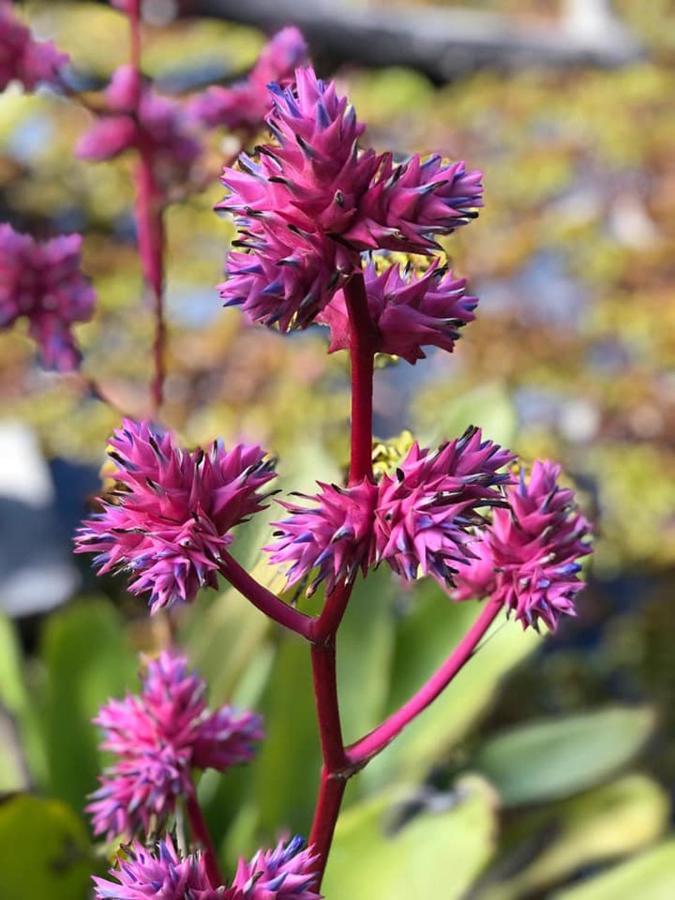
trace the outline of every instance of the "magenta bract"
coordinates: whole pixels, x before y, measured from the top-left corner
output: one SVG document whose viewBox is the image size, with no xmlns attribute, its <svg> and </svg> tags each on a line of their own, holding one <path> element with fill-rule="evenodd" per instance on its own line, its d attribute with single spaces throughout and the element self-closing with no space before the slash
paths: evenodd
<svg viewBox="0 0 675 900">
<path fill-rule="evenodd" d="M 81 253 L 82 237 L 77 234 L 59 236 L 43 243 L 36 242 L 30 235 L 17 233 L 6 223 L 0 226 L 0 328 L 9 328 L 20 318 L 27 318 L 29 325 L 29 333 L 39 346 L 44 366 L 64 372 L 76 369 L 79 365 L 81 356 L 71 329 L 74 323 L 88 321 L 92 316 L 95 300 L 95 293 L 89 281 L 81 272 Z"/>
<path fill-rule="evenodd" d="M 294 900 L 322 900 L 316 886 L 317 878 L 314 869 L 317 859 L 311 848 L 305 848 L 305 841 L 297 836 L 287 842 L 282 840 L 273 850 L 259 851 L 250 862 L 240 860 L 232 886 L 232 900 Z"/>
<path fill-rule="evenodd" d="M 240 444 L 227 451 L 216 441 L 208 452 L 199 448 L 191 452 L 177 447 L 171 434 L 158 431 L 149 424 L 126 420 L 112 437 L 110 454 L 117 466 L 113 474 L 120 487 L 108 498 L 100 500 L 102 511 L 83 523 L 76 536 L 76 553 L 95 553 L 94 563 L 101 573 L 118 570 L 130 572 L 133 579 L 128 589 L 135 594 L 150 593 L 151 612 L 179 602 L 190 602 L 202 586 L 216 587 L 221 552 L 233 541 L 230 530 L 263 508 L 264 496 L 257 492 L 275 477 L 273 464 L 259 446 Z"/>
<path fill-rule="evenodd" d="M 26 90 L 32 91 L 41 83 L 57 84 L 59 79 L 59 71 L 68 61 L 69 57 L 56 49 L 52 42 L 34 40 L 29 29 L 14 16 L 11 3 L 0 0 L 0 90 L 4 90 L 11 81 L 18 80 Z"/>
<path fill-rule="evenodd" d="M 442 269 L 435 260 L 424 274 L 409 273 L 394 264 L 378 275 L 375 265 L 368 265 L 364 272 L 369 312 L 376 329 L 376 336 L 373 343 L 375 351 L 399 356 L 412 364 L 425 357 L 422 346 L 436 346 L 450 352 L 460 335 L 459 329 L 475 318 L 474 312 L 479 300 L 466 293 L 466 280 L 454 278 L 453 273 Z M 344 291 L 340 290 L 318 316 L 317 321 L 330 327 L 330 352 L 349 348 L 350 328 Z"/>
<path fill-rule="evenodd" d="M 100 777 L 100 787 L 92 796 L 87 810 L 92 816 L 94 832 L 112 838 L 120 835 L 130 838 L 141 828 L 148 833 L 152 823 L 161 824 L 174 809 L 176 800 L 193 792 L 190 770 L 212 768 L 222 771 L 232 766 L 247 762 L 253 757 L 255 745 L 263 736 L 260 717 L 247 712 L 238 712 L 225 705 L 212 713 L 206 706 L 206 685 L 197 675 L 189 670 L 187 660 L 182 656 L 165 652 L 147 665 L 140 695 L 128 695 L 124 700 L 112 700 L 101 709 L 95 721 L 104 732 L 101 748 L 114 754 L 117 760 Z"/>
<path fill-rule="evenodd" d="M 537 627 L 540 621 L 552 630 L 556 628 L 561 615 L 575 615 L 575 597 L 584 585 L 579 576 L 581 569 L 578 559 L 591 553 L 589 524 L 576 508 L 573 491 L 559 486 L 560 467 L 552 462 L 536 460 L 528 480 L 522 471 L 519 483 L 507 487 L 507 498 L 511 508 L 494 510 L 492 524 L 471 547 L 476 559 L 467 561 L 459 567 L 455 597 L 461 599 L 490 596 L 498 598 L 524 627 Z"/>
</svg>

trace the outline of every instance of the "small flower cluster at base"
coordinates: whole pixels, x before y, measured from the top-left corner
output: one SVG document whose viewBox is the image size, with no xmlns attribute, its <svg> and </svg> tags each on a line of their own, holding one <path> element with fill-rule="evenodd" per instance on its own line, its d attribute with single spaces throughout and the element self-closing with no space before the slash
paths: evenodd
<svg viewBox="0 0 675 900">
<path fill-rule="evenodd" d="M 68 62 L 69 56 L 58 51 L 52 42 L 34 40 L 29 29 L 14 16 L 11 2 L 0 0 L 0 90 L 4 90 L 11 81 L 18 80 L 26 90 L 33 91 L 40 84 L 59 84 L 59 70 Z"/>
<path fill-rule="evenodd" d="M 370 316 L 376 330 L 373 351 L 399 356 L 412 364 L 425 357 L 422 346 L 435 346 L 451 352 L 463 326 L 475 319 L 474 312 L 479 300 L 466 293 L 466 279 L 455 279 L 452 273 L 442 269 L 435 260 L 422 275 L 405 271 L 394 264 L 379 274 L 372 263 L 365 268 L 364 276 Z M 350 327 L 344 290 L 340 290 L 320 314 L 317 321 L 330 327 L 329 353 L 350 347 Z"/>
<path fill-rule="evenodd" d="M 207 874 L 203 856 L 199 852 L 183 858 L 179 856 L 169 836 L 158 842 L 153 853 L 137 841 L 124 849 L 125 859 L 118 859 L 117 865 L 109 872 L 115 881 L 94 877 L 96 900 L 148 900 L 155 897 L 164 900 L 222 900 L 223 892 L 212 886 Z"/>
<path fill-rule="evenodd" d="M 20 318 L 27 318 L 29 325 L 29 334 L 38 343 L 44 367 L 67 373 L 79 367 L 81 356 L 71 330 L 72 324 L 88 321 L 94 312 L 95 293 L 89 281 L 81 272 L 81 254 L 82 238 L 79 234 L 63 235 L 41 243 L 34 240 L 30 235 L 17 233 L 6 223 L 0 226 L 0 329 L 10 328 Z"/>
<path fill-rule="evenodd" d="M 141 695 L 129 695 L 121 701 L 113 700 L 101 709 L 95 721 L 103 730 L 105 736 L 100 748 L 114 754 L 118 760 L 100 776 L 100 787 L 92 796 L 87 810 L 92 816 L 94 833 L 111 839 L 121 835 L 128 839 L 141 829 L 147 833 L 153 825 L 160 825 L 175 809 L 177 800 L 192 793 L 191 770 L 211 768 L 222 771 L 253 759 L 255 745 L 263 736 L 260 717 L 248 712 L 237 712 L 227 705 L 211 712 L 206 706 L 204 681 L 188 669 L 188 661 L 181 655 L 165 652 L 149 663 L 143 677 Z"/>
<path fill-rule="evenodd" d="M 276 541 L 266 548 L 272 563 L 290 565 L 287 572 L 289 585 L 307 577 L 314 568 L 319 570 L 309 588 L 310 593 L 325 579 L 329 593 L 337 584 L 351 582 L 360 566 L 364 571 L 371 565 L 386 561 L 396 573 L 407 580 L 415 579 L 419 570 L 438 579 L 446 586 L 452 585 L 456 563 L 471 556 L 469 545 L 471 527 L 483 521 L 476 508 L 503 501 L 502 488 L 512 477 L 501 469 L 513 460 L 513 455 L 482 436 L 479 429 L 469 428 L 462 437 L 446 444 L 433 452 L 414 443 L 393 476 L 385 473 L 376 485 L 367 480 L 345 488 L 323 485 L 319 494 L 309 498 L 317 505 L 306 507 L 283 503 L 292 516 L 276 524 Z"/>
<path fill-rule="evenodd" d="M 234 215 L 241 236 L 227 264 L 227 280 L 219 289 L 226 304 L 239 304 L 251 321 L 277 326 L 282 330 L 307 327 L 329 303 L 346 278 L 359 269 L 361 251 L 387 249 L 429 254 L 437 248 L 436 235 L 449 233 L 472 219 L 482 202 L 481 173 L 467 172 L 463 163 L 445 164 L 437 155 L 424 160 L 417 156 L 395 166 L 390 153 L 379 155 L 372 149 L 358 147 L 365 128 L 346 99 L 337 93 L 334 83 L 323 83 L 310 67 L 296 70 L 294 85 L 284 88 L 272 84 L 273 108 L 265 120 L 277 142 L 258 147 L 257 160 L 241 154 L 237 168 L 225 168 L 221 179 L 229 194 L 216 208 Z M 433 318 L 439 315 L 437 304 L 433 303 Z"/>
<path fill-rule="evenodd" d="M 292 79 L 296 68 L 304 64 L 307 58 L 307 45 L 299 30 L 293 26 L 280 29 L 263 49 L 256 63 L 247 78 L 228 87 L 212 86 L 190 103 L 189 113 L 200 122 L 210 127 L 224 126 L 233 130 L 241 129 L 251 132 L 260 128 L 272 106 L 272 97 L 267 87 L 272 81 L 284 88 Z"/>
<path fill-rule="evenodd" d="M 228 450 L 215 441 L 208 453 L 200 448 L 190 451 L 177 447 L 171 434 L 158 431 L 149 424 L 126 420 L 112 437 L 110 455 L 117 465 L 113 475 L 119 486 L 109 499 L 101 499 L 102 511 L 83 523 L 76 536 L 76 553 L 95 553 L 94 563 L 102 574 L 113 570 L 129 571 L 135 576 L 128 589 L 135 594 L 150 593 L 151 612 L 178 602 L 191 602 L 201 587 L 216 587 L 221 554 L 232 541 L 231 529 L 263 508 L 265 496 L 257 492 L 275 477 L 273 464 L 259 446 L 240 444 Z"/>
<path fill-rule="evenodd" d="M 146 83 L 139 80 L 139 75 L 131 65 L 124 64 L 115 71 L 105 92 L 107 110 L 79 140 L 76 149 L 76 156 L 91 161 L 110 160 L 132 147 L 152 154 L 156 172 L 162 181 L 182 180 L 201 152 L 201 146 L 188 130 L 186 115 L 180 104 L 169 98 L 160 96 Z"/>
<path fill-rule="evenodd" d="M 272 850 L 260 851 L 248 862 L 240 860 L 232 886 L 233 891 L 231 900 L 321 900 L 321 896 L 316 889 L 317 877 L 314 870 L 318 858 L 311 848 L 306 848 L 304 840 L 297 836 L 287 842 L 282 841 Z"/>
<path fill-rule="evenodd" d="M 561 615 L 575 615 L 575 597 L 585 584 L 579 577 L 581 566 L 577 560 L 591 552 L 589 523 L 577 509 L 572 490 L 558 486 L 560 467 L 552 462 L 536 460 L 527 480 L 522 469 L 519 483 L 508 486 L 506 492 L 509 508 L 494 510 L 492 523 L 470 547 L 475 558 L 460 564 L 456 579 L 457 588 L 453 595 L 458 600 L 489 596 L 501 602 L 525 628 L 529 626 L 537 629 L 542 621 L 550 630 L 555 630 Z"/>
</svg>

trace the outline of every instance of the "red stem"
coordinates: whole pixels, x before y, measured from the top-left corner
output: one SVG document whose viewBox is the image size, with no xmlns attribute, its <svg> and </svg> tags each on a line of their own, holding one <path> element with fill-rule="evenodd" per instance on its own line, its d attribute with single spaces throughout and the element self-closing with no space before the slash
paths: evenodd
<svg viewBox="0 0 675 900">
<path fill-rule="evenodd" d="M 246 571 L 229 553 L 223 552 L 221 558 L 220 572 L 231 585 L 267 616 L 286 628 L 310 640 L 311 627 L 314 620 L 308 616 L 285 603 L 253 578 Z"/>
<path fill-rule="evenodd" d="M 314 819 L 308 843 L 318 855 L 316 890 L 320 888 L 334 834 L 335 829 L 341 806 L 346 785 L 346 778 L 332 775 L 324 765 L 321 771 L 321 778 Z"/>
<path fill-rule="evenodd" d="M 186 805 L 193 842 L 198 843 L 202 847 L 204 854 L 204 859 L 208 876 L 214 889 L 223 884 L 223 878 L 220 871 L 214 846 L 194 790 L 187 795 Z"/>
<path fill-rule="evenodd" d="M 313 681 L 324 766 L 332 776 L 342 772 L 346 764 L 339 710 L 336 671 L 335 640 L 333 636 L 325 643 L 312 645 L 312 661 Z"/>
<path fill-rule="evenodd" d="M 164 221 L 164 201 L 163 192 L 156 178 L 154 163 L 154 149 L 143 137 L 139 111 L 142 93 L 140 0 L 132 0 L 129 4 L 130 39 L 130 62 L 135 75 L 135 96 L 136 118 L 141 139 L 138 148 L 139 158 L 136 174 L 136 202 L 135 206 L 138 236 L 139 253 L 144 278 L 152 293 L 155 322 L 155 333 L 153 345 L 154 371 L 150 389 L 152 414 L 156 417 L 162 405 L 165 374 L 165 350 L 166 330 L 164 314 L 164 254 L 165 244 Z"/>
<path fill-rule="evenodd" d="M 477 619 L 448 658 L 422 687 L 399 709 L 366 736 L 348 748 L 346 754 L 350 765 L 356 768 L 361 768 L 377 755 L 438 697 L 473 655 L 477 646 L 502 608 L 502 601 L 488 600 L 484 606 Z"/>
<path fill-rule="evenodd" d="M 362 271 L 349 277 L 344 289 L 350 325 L 351 388 L 351 447 L 349 483 L 353 484 L 367 478 L 372 479 L 372 434 L 374 349 L 375 328 L 369 313 L 366 288 Z"/>
</svg>

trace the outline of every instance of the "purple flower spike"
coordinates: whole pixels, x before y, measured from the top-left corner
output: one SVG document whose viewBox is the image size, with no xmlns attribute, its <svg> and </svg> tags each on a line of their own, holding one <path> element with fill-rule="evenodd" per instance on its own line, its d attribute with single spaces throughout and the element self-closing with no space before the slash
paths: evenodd
<svg viewBox="0 0 675 900">
<path fill-rule="evenodd" d="M 105 93 L 107 110 L 78 141 L 75 153 L 81 158 L 93 161 L 102 161 L 114 158 L 127 149 L 142 147 L 152 154 L 164 179 L 169 182 L 174 175 L 182 177 L 190 168 L 201 152 L 200 145 L 188 131 L 185 111 L 176 101 L 159 95 L 146 83 L 138 84 L 137 74 L 130 65 L 122 65 L 115 71 Z"/>
<path fill-rule="evenodd" d="M 81 357 L 71 330 L 72 323 L 88 321 L 92 316 L 95 299 L 95 292 L 81 270 L 81 253 L 82 237 L 76 234 L 60 236 L 43 243 L 36 242 L 31 236 L 17 233 L 6 223 L 0 226 L 0 328 L 9 328 L 22 316 L 29 322 L 29 333 L 39 346 L 43 363 L 46 367 L 65 372 L 78 368 Z"/>
<path fill-rule="evenodd" d="M 448 163 L 436 154 L 423 161 L 419 154 L 398 165 L 394 164 L 391 154 L 385 154 L 381 159 L 379 170 L 361 204 L 359 217 L 343 238 L 364 250 L 377 248 L 427 254 L 437 249 L 436 236 L 447 235 L 476 217 L 478 208 L 482 206 L 482 172 L 466 170 L 465 162 Z"/>
<path fill-rule="evenodd" d="M 322 900 L 317 888 L 317 877 L 314 871 L 317 858 L 311 848 L 305 848 L 305 843 L 302 838 L 296 836 L 288 842 L 282 841 L 272 850 L 258 852 L 250 862 L 240 860 L 232 887 L 232 900 Z"/>
<path fill-rule="evenodd" d="M 457 564 L 470 556 L 468 528 L 483 521 L 476 509 L 502 500 L 501 486 L 510 480 L 510 475 L 499 471 L 514 459 L 513 454 L 488 440 L 483 440 L 480 430 L 472 427 L 460 438 L 441 446 L 435 453 L 421 448 L 415 442 L 394 476 L 385 475 L 380 483 L 375 525 L 376 561 L 385 560 L 403 579 L 414 580 L 419 570 L 425 575 L 431 575 L 445 585 L 452 585 Z"/>
<path fill-rule="evenodd" d="M 124 850 L 126 859 L 118 858 L 117 865 L 109 871 L 115 881 L 94 877 L 96 900 L 148 900 L 152 898 L 163 900 L 217 900 L 223 896 L 209 881 L 203 857 L 199 852 L 180 859 L 170 836 L 158 842 L 153 853 L 137 841 Z"/>
<path fill-rule="evenodd" d="M 40 83 L 49 84 L 59 84 L 59 71 L 68 61 L 69 57 L 57 50 L 53 43 L 34 40 L 29 29 L 14 16 L 11 3 L 0 0 L 0 90 L 4 90 L 11 81 L 18 80 L 26 90 L 33 91 Z"/>
<path fill-rule="evenodd" d="M 451 352 L 460 334 L 459 329 L 475 318 L 474 312 L 479 300 L 466 293 L 466 279 L 454 279 L 453 273 L 442 269 L 435 260 L 423 275 L 409 273 L 394 265 L 378 275 L 374 265 L 369 265 L 364 272 L 370 316 L 377 329 L 374 347 L 376 351 L 401 357 L 412 364 L 425 357 L 422 346 L 436 346 Z M 344 293 L 341 289 L 319 316 L 318 321 L 329 326 L 331 338 L 329 352 L 349 348 L 349 321 Z"/>
<path fill-rule="evenodd" d="M 190 105 L 190 112 L 197 120 L 210 127 L 224 126 L 230 129 L 240 129 L 254 131 L 260 128 L 272 107 L 272 96 L 267 87 L 272 81 L 284 88 L 291 82 L 296 68 L 306 63 L 307 55 L 307 46 L 300 31 L 294 27 L 286 27 L 279 31 L 265 47 L 255 65 L 246 79 L 229 87 L 213 86 L 194 99 Z"/>
<path fill-rule="evenodd" d="M 555 630 L 561 615 L 575 615 L 575 598 L 585 585 L 578 575 L 581 569 L 578 559 L 592 552 L 590 541 L 591 531 L 589 523 L 577 509 L 572 490 L 558 486 L 560 467 L 552 462 L 536 460 L 528 481 L 522 472 L 519 483 L 508 487 L 506 493 L 511 509 L 496 509 L 490 526 L 479 541 L 470 546 L 477 560 L 468 560 L 459 567 L 455 599 L 490 596 L 499 599 L 523 626 L 537 628 L 541 620 L 550 630 Z"/>
<path fill-rule="evenodd" d="M 263 508 L 265 496 L 257 492 L 275 477 L 273 465 L 259 446 L 240 444 L 227 451 L 216 441 L 208 452 L 199 448 L 191 452 L 177 447 L 171 434 L 158 431 L 148 424 L 126 420 L 112 437 L 110 454 L 117 466 L 113 475 L 120 486 L 109 499 L 101 499 L 102 511 L 83 523 L 76 536 L 76 553 L 95 553 L 94 563 L 101 573 L 116 570 L 129 571 L 133 578 L 128 590 L 136 594 L 149 593 L 151 613 L 177 602 L 190 602 L 202 586 L 216 587 L 221 552 L 233 541 L 230 530 Z"/>
<path fill-rule="evenodd" d="M 105 736 L 100 748 L 114 754 L 118 759 L 100 778 L 100 787 L 92 796 L 87 810 L 92 816 L 94 833 L 111 839 L 119 835 L 130 838 L 140 829 L 148 832 L 153 824 L 159 825 L 174 811 L 177 798 L 192 793 L 191 768 L 212 768 L 223 771 L 232 766 L 247 762 L 253 757 L 255 744 L 263 737 L 260 717 L 248 712 L 237 712 L 227 705 L 211 713 L 206 706 L 204 681 L 188 669 L 187 660 L 182 656 L 166 652 L 148 664 L 140 695 L 129 695 L 123 700 L 113 700 L 101 709 L 95 721 L 103 730 Z"/>
<path fill-rule="evenodd" d="M 293 585 L 307 576 L 314 568 L 319 569 L 307 592 L 310 596 L 323 580 L 327 582 L 327 591 L 331 592 L 338 583 L 349 583 L 356 575 L 360 567 L 364 573 L 372 562 L 372 526 L 378 487 L 366 480 L 347 488 L 319 483 L 320 492 L 315 496 L 300 495 L 318 504 L 312 508 L 285 502 L 281 504 L 292 516 L 275 524 L 277 541 L 264 549 L 270 554 L 271 563 L 290 564 L 287 572 L 288 586 Z"/>
</svg>

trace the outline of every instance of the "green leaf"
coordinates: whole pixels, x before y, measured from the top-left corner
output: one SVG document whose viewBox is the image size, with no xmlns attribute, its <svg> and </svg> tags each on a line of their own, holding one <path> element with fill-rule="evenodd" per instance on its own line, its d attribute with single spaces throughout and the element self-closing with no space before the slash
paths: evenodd
<svg viewBox="0 0 675 900">
<path fill-rule="evenodd" d="M 43 638 L 43 658 L 47 673 L 47 680 L 42 718 L 48 755 L 50 792 L 81 811 L 87 794 L 94 789 L 102 761 L 97 748 L 99 737 L 91 720 L 108 698 L 120 696 L 128 689 L 136 686 L 137 659 L 126 640 L 119 615 L 111 604 L 102 600 L 80 601 L 51 616 L 47 622 Z"/>
<path fill-rule="evenodd" d="M 399 779 L 403 775 L 416 777 L 432 764 L 447 757 L 449 752 L 495 701 L 501 679 L 537 646 L 541 639 L 531 630 L 525 632 L 512 622 L 507 622 L 502 618 L 495 623 L 476 654 L 437 700 L 414 721 L 364 772 L 362 778 L 371 788 Z M 412 599 L 411 609 L 398 625 L 388 712 L 395 710 L 422 685 L 448 656 L 480 612 L 479 603 L 452 603 L 435 583 L 428 580 L 419 584 Z"/>
<path fill-rule="evenodd" d="M 537 893 L 576 871 L 594 864 L 635 852 L 654 842 L 667 830 L 670 806 L 668 794 L 658 783 L 641 774 L 629 774 L 609 784 L 594 788 L 584 794 L 549 806 L 536 812 L 519 816 L 516 827 L 521 839 L 512 847 L 509 855 L 513 858 L 526 858 L 527 847 L 536 836 L 553 835 L 552 839 L 526 868 L 513 878 L 481 891 L 483 900 L 510 900 Z"/>
<path fill-rule="evenodd" d="M 501 383 L 489 383 L 457 395 L 455 387 L 445 384 L 429 386 L 422 394 L 417 405 L 417 420 L 415 432 L 419 432 L 425 443 L 434 446 L 442 441 L 461 435 L 469 425 L 481 426 L 485 437 L 507 447 L 513 442 L 517 422 L 515 412 L 508 393 Z"/>
<path fill-rule="evenodd" d="M 610 777 L 634 758 L 653 731 L 655 722 L 653 710 L 646 708 L 609 707 L 605 709 L 585 714 L 545 720 L 507 731 L 487 741 L 473 760 L 473 764 L 497 789 L 505 806 L 534 803 L 567 796 L 588 788 Z"/>
<path fill-rule="evenodd" d="M 53 900 L 86 900 L 90 892 L 92 872 L 95 866 L 85 828 L 77 814 L 65 804 L 57 800 L 44 799 L 28 795 L 18 795 L 0 805 L 0 896 L 5 900 L 28 900 L 32 898 L 49 898 Z"/>
<path fill-rule="evenodd" d="M 634 900 L 639 897 L 648 900 L 671 900 L 675 894 L 675 840 L 669 840 L 631 860 L 615 867 L 603 874 L 577 886 L 554 893 L 552 900 Z"/>
<path fill-rule="evenodd" d="M 348 898 L 352 900 L 370 900 L 374 897 L 390 900 L 441 897 L 445 900 L 460 900 L 492 853 L 495 827 L 494 797 L 489 787 L 479 778 L 471 777 L 462 780 L 456 787 L 458 802 L 449 808 L 419 814 L 394 833 L 386 833 L 393 823 L 397 806 L 409 797 L 404 789 L 390 790 L 350 808 L 340 819 L 326 872 L 325 895 L 329 898 Z"/>
</svg>

